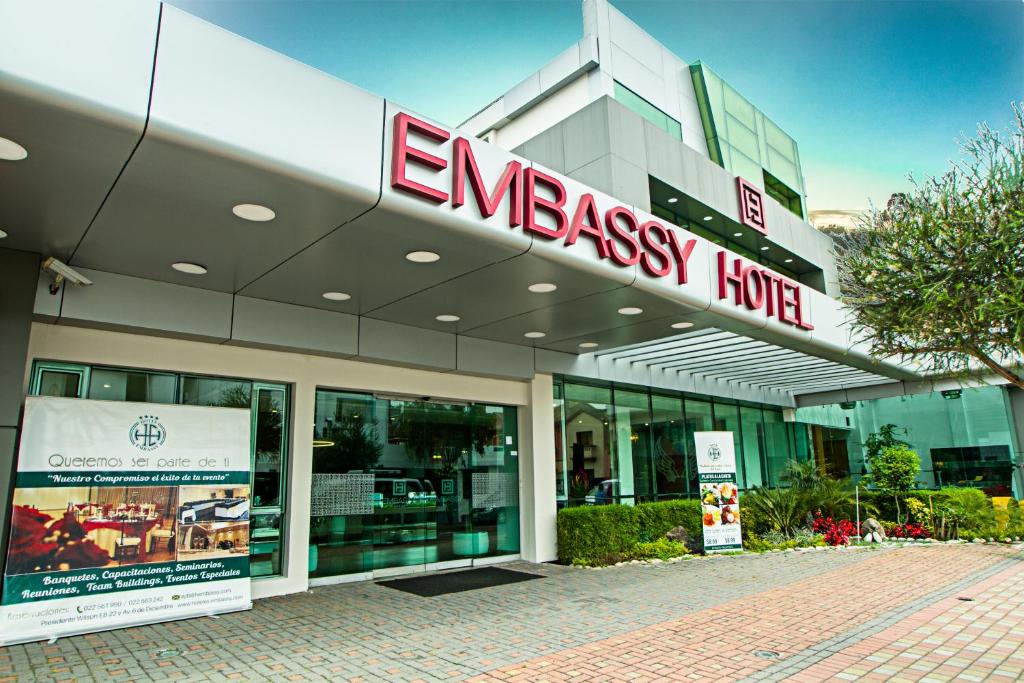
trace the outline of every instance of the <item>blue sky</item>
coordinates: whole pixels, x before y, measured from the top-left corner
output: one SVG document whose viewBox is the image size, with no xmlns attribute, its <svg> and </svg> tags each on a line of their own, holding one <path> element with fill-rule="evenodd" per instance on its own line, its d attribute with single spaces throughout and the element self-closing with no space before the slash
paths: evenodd
<svg viewBox="0 0 1024 683">
<path fill-rule="evenodd" d="M 884 202 L 890 193 L 907 188 L 906 173 L 921 175 L 939 173 L 956 153 L 956 137 L 973 131 L 980 120 L 1002 128 L 1010 121 L 1010 100 L 1024 100 L 1024 4 L 1019 0 L 619 0 L 613 5 L 685 60 L 703 60 L 799 142 L 811 209 L 853 209 Z M 168 0 L 173 4 L 216 24 L 448 124 L 455 125 L 543 65 L 582 36 L 580 0 L 435 1 L 365 0 Z"/>
</svg>

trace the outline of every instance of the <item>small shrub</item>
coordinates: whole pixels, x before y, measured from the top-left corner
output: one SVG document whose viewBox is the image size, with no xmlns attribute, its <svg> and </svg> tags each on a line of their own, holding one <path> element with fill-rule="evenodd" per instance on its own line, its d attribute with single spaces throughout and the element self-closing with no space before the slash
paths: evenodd
<svg viewBox="0 0 1024 683">
<path fill-rule="evenodd" d="M 772 550 L 783 550 L 804 547 L 820 547 L 826 544 L 823 536 L 808 529 L 798 529 L 794 534 L 793 538 L 788 538 L 780 532 L 773 531 L 765 532 L 764 536 L 753 533 L 744 542 L 744 549 L 751 552 L 768 552 Z"/>
<path fill-rule="evenodd" d="M 846 519 L 836 520 L 830 517 L 823 517 L 819 515 L 814 518 L 813 530 L 817 533 L 822 534 L 826 543 L 833 546 L 844 545 L 849 545 L 849 536 L 857 531 L 856 530 L 853 523 Z"/>
<path fill-rule="evenodd" d="M 803 521 L 803 517 L 806 511 L 803 504 L 801 493 L 794 489 L 785 489 L 761 487 L 756 487 L 744 496 L 740 504 L 753 513 L 753 518 L 757 520 L 759 526 L 751 530 L 761 533 L 772 530 L 780 532 L 789 537 Z"/>
<path fill-rule="evenodd" d="M 924 539 L 932 537 L 930 533 L 921 523 L 909 522 L 904 524 L 896 525 L 892 528 L 890 535 L 895 538 L 902 539 Z"/>
<path fill-rule="evenodd" d="M 682 543 L 664 538 L 660 538 L 654 541 L 636 543 L 626 554 L 627 559 L 643 560 L 656 559 L 667 560 L 687 554 L 687 549 Z"/>
<path fill-rule="evenodd" d="M 802 528 L 797 530 L 792 539 L 797 543 L 797 547 L 819 547 L 827 545 L 822 534 L 816 532 L 811 529 Z"/>
</svg>

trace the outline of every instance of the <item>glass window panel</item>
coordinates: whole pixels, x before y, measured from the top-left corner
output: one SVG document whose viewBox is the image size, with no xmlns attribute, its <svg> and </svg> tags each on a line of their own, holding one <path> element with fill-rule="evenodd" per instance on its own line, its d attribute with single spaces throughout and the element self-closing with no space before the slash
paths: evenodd
<svg viewBox="0 0 1024 683">
<path fill-rule="evenodd" d="M 310 523 L 309 571 L 311 577 L 327 576 L 372 570 L 374 565 L 373 542 L 377 510 L 383 512 L 394 481 L 405 483 L 403 478 L 383 477 L 367 486 L 364 478 L 336 476 L 348 474 L 373 475 L 382 458 L 387 427 L 381 425 L 375 399 L 370 395 L 328 391 L 316 391 L 312 463 L 313 489 L 327 500 L 322 502 L 314 501 Z M 398 540 L 398 529 L 392 528 L 388 541 Z M 412 532 L 408 532 L 406 540 L 411 541 Z M 410 520 L 416 511 L 409 511 Z"/>
<path fill-rule="evenodd" d="M 99 400 L 145 402 L 175 404 L 176 375 L 150 373 L 128 370 L 93 368 L 90 374 L 89 398 Z"/>
<path fill-rule="evenodd" d="M 738 480 L 741 488 L 745 487 L 744 467 L 739 410 L 737 405 L 728 403 L 721 400 L 715 399 L 713 403 L 714 422 L 716 431 L 727 431 L 732 432 L 733 438 Z"/>
<path fill-rule="evenodd" d="M 766 408 L 763 412 L 765 431 L 766 457 L 768 480 L 771 485 L 779 485 L 781 475 L 789 460 L 793 458 L 793 452 L 790 445 L 788 425 L 784 421 L 781 411 Z"/>
<path fill-rule="evenodd" d="M 763 184 L 763 170 L 758 162 L 750 158 L 734 147 L 730 147 L 730 154 L 731 164 L 730 169 L 733 174 L 740 176 L 754 184 L 759 186 Z"/>
<path fill-rule="evenodd" d="M 612 420 L 612 397 L 610 388 L 565 383 L 564 387 L 565 395 L 565 438 L 567 455 L 571 460 L 568 490 L 568 501 L 569 505 L 611 503 L 619 494 L 616 473 L 613 468 L 613 433 L 610 427 Z"/>
<path fill-rule="evenodd" d="M 615 82 L 615 99 L 631 110 L 679 140 L 682 139 L 680 123 L 652 104 L 618 82 Z"/>
<path fill-rule="evenodd" d="M 765 446 L 762 413 L 760 408 L 740 406 L 743 448 L 743 456 L 745 480 L 745 488 L 764 485 Z"/>
<path fill-rule="evenodd" d="M 686 449 L 686 431 L 683 416 L 683 403 L 681 398 L 657 395 L 653 395 L 651 427 L 656 480 L 656 492 L 659 498 L 673 498 L 687 495 L 688 479 Z"/>
<path fill-rule="evenodd" d="M 756 161 L 760 161 L 760 152 L 757 138 L 754 132 L 738 120 L 729 115 L 728 119 L 729 143 L 738 151 Z"/>
<path fill-rule="evenodd" d="M 263 576 L 279 575 L 281 571 L 281 549 L 282 545 L 281 532 L 281 514 L 276 512 L 271 514 L 255 514 L 251 517 L 249 550 L 250 554 L 250 575 L 255 578 Z"/>
<path fill-rule="evenodd" d="M 1012 463 L 1015 457 L 1008 399 L 1003 388 L 998 387 L 964 388 L 958 398 L 944 398 L 940 392 L 857 402 L 850 441 L 851 467 L 861 472 L 864 457 L 863 440 L 885 424 L 894 423 L 904 431 L 900 438 L 908 441 L 921 458 L 920 485 L 928 487 L 953 485 L 978 487 L 1005 493 L 1006 488 L 1012 488 Z"/>
<path fill-rule="evenodd" d="M 73 371 L 48 370 L 40 370 L 40 377 L 37 395 L 55 397 L 66 397 L 79 398 L 82 379 L 82 373 Z"/>
<path fill-rule="evenodd" d="M 185 376 L 182 380 L 182 403 L 188 405 L 244 408 L 249 409 L 251 404 L 252 383 L 248 381 L 207 377 Z"/>
<path fill-rule="evenodd" d="M 782 131 L 776 124 L 765 116 L 764 123 L 765 132 L 767 139 L 767 143 L 785 157 L 794 162 L 796 161 L 795 143 L 792 138 Z"/>
<path fill-rule="evenodd" d="M 654 465 L 651 449 L 649 395 L 645 392 L 626 391 L 617 389 L 614 394 L 615 414 L 615 429 L 614 434 L 618 484 L 621 501 L 628 504 L 652 499 L 654 494 Z"/>
<path fill-rule="evenodd" d="M 259 388 L 257 392 L 255 433 L 255 448 L 253 468 L 253 506 L 258 507 L 272 507 L 281 505 L 281 489 L 284 455 L 284 426 L 286 422 L 286 392 L 282 389 Z"/>
<path fill-rule="evenodd" d="M 568 499 L 569 483 L 569 478 L 572 473 L 571 464 L 567 459 L 565 440 L 565 410 L 563 394 L 563 388 L 561 383 L 555 383 L 553 404 L 554 414 L 556 498 L 559 507 L 564 506 Z"/>
<path fill-rule="evenodd" d="M 698 431 L 714 431 L 712 407 L 709 401 L 688 398 L 684 400 L 685 412 L 686 438 L 688 470 L 688 490 L 692 493 L 696 493 L 698 489 L 696 453 L 694 433 Z"/>
<path fill-rule="evenodd" d="M 423 565 L 519 552 L 518 444 L 516 408 L 502 406 L 380 399 L 367 395 L 318 390 L 315 411 L 313 470 L 315 497 L 311 522 L 310 577 Z M 322 502 L 325 486 L 336 487 L 327 507 Z"/>
<path fill-rule="evenodd" d="M 755 129 L 754 107 L 741 95 L 737 91 L 727 84 L 723 84 L 723 96 L 726 112 L 734 117 L 750 130 Z M 730 137 L 733 131 L 730 125 Z"/>
</svg>

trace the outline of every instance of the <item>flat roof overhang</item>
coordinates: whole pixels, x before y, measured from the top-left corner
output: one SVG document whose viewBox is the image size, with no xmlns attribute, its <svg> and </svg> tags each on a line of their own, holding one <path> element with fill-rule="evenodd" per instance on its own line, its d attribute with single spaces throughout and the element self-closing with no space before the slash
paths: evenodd
<svg viewBox="0 0 1024 683">
<path fill-rule="evenodd" d="M 917 378 L 905 368 L 872 359 L 852 341 L 841 305 L 818 291 L 800 287 L 800 305 L 813 328 L 796 326 L 716 295 L 720 248 L 675 226 L 680 239 L 694 240 L 686 284 L 598 258 L 592 243 L 582 239 L 570 248 L 509 226 L 509 192 L 493 214 L 485 217 L 469 190 L 465 205 L 437 204 L 394 188 L 389 181 L 395 116 L 407 110 L 156 1 L 122 6 L 61 6 L 59 14 L 21 2 L 0 5 L 0 26 L 11 27 L 0 44 L 0 134 L 28 148 L 27 160 L 0 164 L 0 225 L 11 234 L 3 246 L 55 256 L 78 268 L 115 273 L 576 355 L 584 342 L 594 343 L 607 360 L 649 363 L 660 372 L 702 373 L 791 392 L 840 386 L 847 381 Z M 491 188 L 511 160 L 559 179 L 572 200 L 590 193 L 602 215 L 620 201 L 478 140 L 468 140 L 487 188 Z M 433 187 L 451 188 L 451 163 L 443 171 L 408 163 L 408 177 Z M 254 224 L 237 218 L 230 209 L 240 203 L 263 204 L 277 212 L 274 221 Z M 434 123 L 450 135 L 444 143 L 416 137 L 414 145 L 449 161 L 457 132 Z M 172 271 L 171 262 L 199 262 L 210 272 L 199 278 Z M 770 358 L 788 361 L 756 370 L 747 363 L 769 350 L 787 352 Z M 425 249 L 442 255 L 434 264 L 410 263 L 405 254 Z M 537 295 L 526 288 L 540 282 L 557 284 L 556 291 Z M 329 291 L 347 292 L 351 300 L 327 301 L 321 295 Z M 670 327 L 679 322 L 693 323 L 692 336 Z M 656 217 L 628 206 L 642 223 Z M 641 308 L 640 315 L 620 315 L 623 307 Z M 441 314 L 460 316 L 456 323 L 435 320 Z M 544 338 L 525 338 L 526 332 L 544 332 Z M 68 48 L 58 52 L 47 47 L 58 42 Z"/>
</svg>

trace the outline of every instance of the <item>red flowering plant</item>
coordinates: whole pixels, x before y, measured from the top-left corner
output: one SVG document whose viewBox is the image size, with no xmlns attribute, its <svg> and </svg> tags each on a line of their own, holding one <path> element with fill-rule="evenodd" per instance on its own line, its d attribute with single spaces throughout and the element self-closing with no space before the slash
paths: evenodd
<svg viewBox="0 0 1024 683">
<path fill-rule="evenodd" d="M 923 525 L 913 522 L 909 522 L 905 524 L 900 524 L 893 527 L 890 533 L 894 538 L 907 539 L 923 539 L 930 538 L 931 534 Z"/>
<path fill-rule="evenodd" d="M 823 534 L 825 542 L 832 546 L 849 545 L 849 536 L 855 533 L 856 530 L 853 523 L 845 519 L 835 520 L 831 517 L 824 517 L 819 513 L 817 513 L 813 522 L 813 529 L 815 533 Z"/>
</svg>

